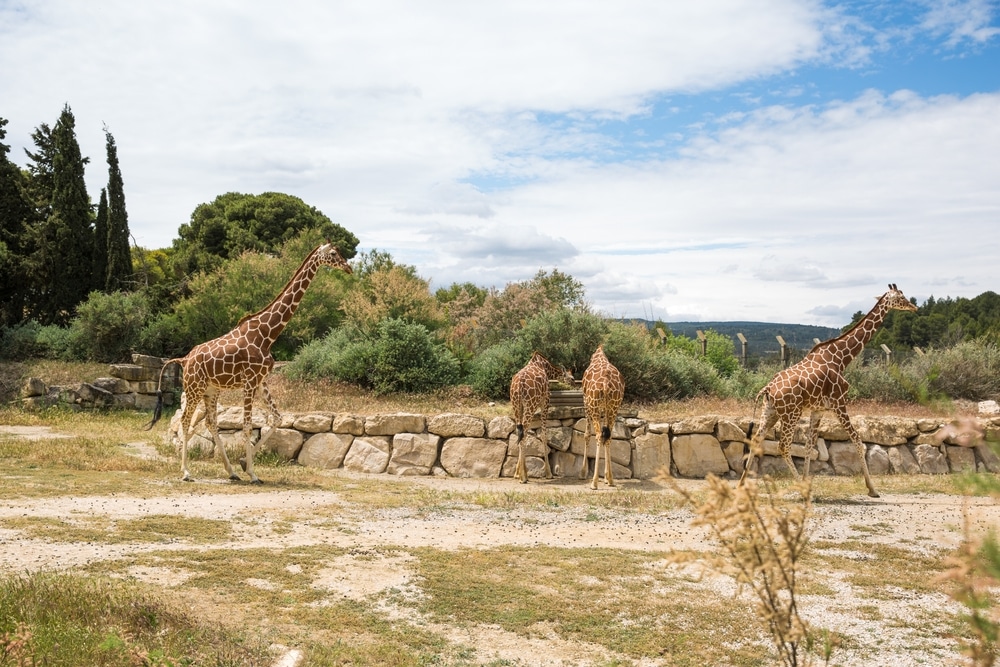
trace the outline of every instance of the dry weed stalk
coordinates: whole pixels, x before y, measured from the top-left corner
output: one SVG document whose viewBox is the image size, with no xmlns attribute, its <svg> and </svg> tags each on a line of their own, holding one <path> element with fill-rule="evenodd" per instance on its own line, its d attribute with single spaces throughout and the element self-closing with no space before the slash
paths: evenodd
<svg viewBox="0 0 1000 667">
<path fill-rule="evenodd" d="M 962 615 L 972 634 L 972 638 L 962 649 L 973 667 L 993 667 L 996 663 L 1000 633 L 1000 608 L 996 603 L 996 592 L 1000 585 L 1000 545 L 996 532 L 992 529 L 982 536 L 973 535 L 967 498 L 963 505 L 963 540 L 956 553 L 945 561 L 947 568 L 938 579 L 952 585 L 951 597 L 966 607 L 969 612 Z M 958 420 L 942 431 L 941 441 L 947 438 L 964 446 L 974 446 L 986 442 L 983 425 L 976 419 L 967 418 Z M 975 475 L 968 484 L 970 490 L 981 490 L 1000 496 L 1000 489 L 995 480 L 985 476 Z M 992 446 L 996 449 L 998 444 L 992 441 Z"/>
<path fill-rule="evenodd" d="M 809 650 L 813 643 L 808 626 L 799 615 L 796 594 L 797 567 L 808 542 L 806 525 L 811 506 L 811 483 L 806 480 L 794 484 L 790 490 L 797 495 L 793 502 L 781 502 L 770 482 L 765 480 L 767 495 L 759 493 L 757 481 L 736 487 L 710 474 L 706 479 L 706 501 L 700 502 L 668 476 L 661 475 L 659 479 L 673 488 L 696 513 L 692 526 L 707 526 L 722 550 L 707 554 L 702 560 L 705 568 L 735 578 L 740 593 L 747 587 L 754 593 L 756 615 L 767 628 L 782 663 L 792 667 L 811 663 Z M 826 641 L 824 657 L 828 660 L 834 644 Z"/>
</svg>

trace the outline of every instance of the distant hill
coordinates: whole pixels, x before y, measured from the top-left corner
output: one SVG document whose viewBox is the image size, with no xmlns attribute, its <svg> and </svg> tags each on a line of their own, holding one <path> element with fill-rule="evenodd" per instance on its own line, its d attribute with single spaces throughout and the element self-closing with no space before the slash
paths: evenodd
<svg viewBox="0 0 1000 667">
<path fill-rule="evenodd" d="M 760 357 L 777 355 L 781 348 L 775 336 L 781 335 L 789 347 L 804 353 L 813 347 L 815 338 L 824 341 L 838 336 L 842 333 L 839 328 L 808 325 L 758 322 L 670 322 L 666 323 L 673 334 L 695 339 L 697 330 L 706 331 L 710 329 L 731 339 L 734 344 L 734 354 L 739 355 L 742 349 L 736 334 L 741 332 L 748 341 L 748 354 L 752 357 Z M 653 322 L 647 322 L 648 326 L 652 326 Z"/>
</svg>

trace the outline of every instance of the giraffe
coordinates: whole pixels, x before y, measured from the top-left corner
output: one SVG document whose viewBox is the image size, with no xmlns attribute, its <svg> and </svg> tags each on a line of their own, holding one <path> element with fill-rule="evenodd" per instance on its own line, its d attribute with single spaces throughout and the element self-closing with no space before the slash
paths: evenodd
<svg viewBox="0 0 1000 667">
<path fill-rule="evenodd" d="M 572 375 L 566 370 L 554 365 L 536 350 L 527 364 L 512 377 L 510 388 L 511 407 L 516 427 L 518 451 L 518 459 L 514 474 L 522 483 L 526 483 L 528 478 L 525 457 L 524 439 L 525 435 L 525 426 L 531 419 L 536 410 L 540 412 L 541 426 L 541 437 L 545 454 L 543 457 L 546 479 L 552 479 L 551 468 L 548 459 L 548 431 L 545 426 L 549 402 L 549 390 L 548 381 L 559 379 L 572 384 L 573 380 Z"/>
<path fill-rule="evenodd" d="M 232 482 L 240 479 L 231 466 L 225 449 L 220 442 L 217 423 L 217 401 L 220 390 L 239 388 L 243 390 L 244 415 L 242 434 L 246 452 L 245 469 L 254 485 L 262 483 L 253 470 L 253 456 L 274 432 L 280 415 L 265 381 L 274 364 L 271 347 L 294 313 L 320 266 L 325 265 L 351 273 L 352 269 L 334 245 L 327 243 L 317 247 L 309 254 L 283 289 L 268 306 L 257 312 L 246 316 L 227 334 L 196 346 L 184 357 L 167 360 L 160 372 L 156 403 L 152 420 L 145 428 L 150 429 L 160 418 L 163 400 L 161 387 L 164 368 L 175 363 L 182 365 L 184 403 L 181 421 L 181 464 L 183 481 L 192 481 L 187 465 L 187 444 L 192 432 L 192 421 L 199 401 L 204 401 L 205 419 L 217 451 L 221 451 L 225 468 Z M 251 442 L 251 417 L 253 402 L 259 389 L 268 408 L 267 431 L 262 433 L 256 447 Z"/>
<path fill-rule="evenodd" d="M 625 384 L 623 375 L 608 359 L 603 350 L 603 345 L 599 345 L 583 375 L 582 388 L 588 423 L 585 434 L 583 464 L 581 468 L 580 479 L 586 478 L 587 469 L 587 450 L 592 429 L 597 440 L 594 473 L 591 485 L 591 489 L 597 489 L 601 449 L 605 451 L 605 481 L 610 486 L 614 486 L 613 474 L 610 457 L 610 446 L 611 432 L 624 397 Z"/>
<path fill-rule="evenodd" d="M 846 410 L 848 384 L 843 375 L 845 368 L 859 354 L 881 325 L 889 311 L 894 309 L 912 312 L 918 310 L 893 283 L 887 292 L 880 297 L 872 310 L 849 330 L 838 337 L 818 344 L 798 363 L 779 372 L 757 395 L 756 402 L 764 398 L 763 424 L 754 437 L 752 422 L 748 436 L 751 440 L 750 448 L 739 483 L 741 486 L 756 457 L 761 454 L 761 444 L 766 434 L 777 422 L 781 422 L 779 452 L 792 473 L 798 480 L 799 474 L 791 461 L 790 448 L 795 428 L 803 411 L 811 411 L 806 441 L 807 451 L 803 473 L 808 477 L 810 459 L 816 447 L 816 432 L 821 413 L 826 410 L 833 411 L 857 449 L 869 497 L 880 497 L 873 485 L 866 460 L 866 449 Z"/>
</svg>

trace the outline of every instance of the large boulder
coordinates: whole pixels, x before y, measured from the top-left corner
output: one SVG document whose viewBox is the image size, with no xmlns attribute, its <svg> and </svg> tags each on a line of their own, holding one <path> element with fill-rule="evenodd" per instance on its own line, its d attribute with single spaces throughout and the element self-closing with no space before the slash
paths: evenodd
<svg viewBox="0 0 1000 667">
<path fill-rule="evenodd" d="M 352 444 L 355 436 L 348 434 L 326 433 L 318 433 L 309 437 L 303 444 L 297 459 L 300 464 L 305 466 L 330 469 L 339 468 Z"/>
<path fill-rule="evenodd" d="M 391 451 L 391 439 L 387 436 L 365 436 L 355 438 L 348 452 L 344 458 L 343 464 L 344 468 L 351 471 L 372 474 L 377 474 L 385 471 L 389 463 Z"/>
<path fill-rule="evenodd" d="M 398 475 L 429 475 L 438 458 L 438 453 L 441 437 L 430 433 L 401 433 L 393 436 L 391 456 L 387 468 L 388 473 Z"/>
<path fill-rule="evenodd" d="M 500 477 L 502 468 L 507 452 L 508 445 L 506 441 L 483 438 L 458 437 L 445 440 L 441 447 L 440 462 L 443 469 L 450 475 L 454 477 Z"/>
<path fill-rule="evenodd" d="M 698 478 L 703 478 L 710 473 L 719 476 L 728 474 L 730 467 L 719 442 L 714 436 L 707 433 L 692 433 L 675 436 L 671 443 L 671 453 L 674 465 L 679 475 L 683 477 Z"/>
</svg>

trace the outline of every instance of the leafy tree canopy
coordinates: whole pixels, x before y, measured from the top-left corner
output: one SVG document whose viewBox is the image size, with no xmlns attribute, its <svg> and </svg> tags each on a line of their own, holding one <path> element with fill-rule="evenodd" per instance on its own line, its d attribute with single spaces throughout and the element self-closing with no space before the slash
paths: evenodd
<svg viewBox="0 0 1000 667">
<path fill-rule="evenodd" d="M 177 268 L 183 273 L 190 274 L 200 270 L 211 270 L 219 267 L 226 260 L 235 258 L 247 251 L 276 255 L 285 243 L 307 229 L 318 230 L 321 236 L 334 243 L 346 259 L 354 258 L 359 241 L 355 235 L 343 227 L 334 223 L 324 214 L 295 196 L 273 192 L 256 195 L 231 192 L 218 196 L 213 202 L 199 205 L 192 214 L 190 223 L 182 225 L 179 230 L 180 239 L 173 241 L 177 253 Z"/>
</svg>

